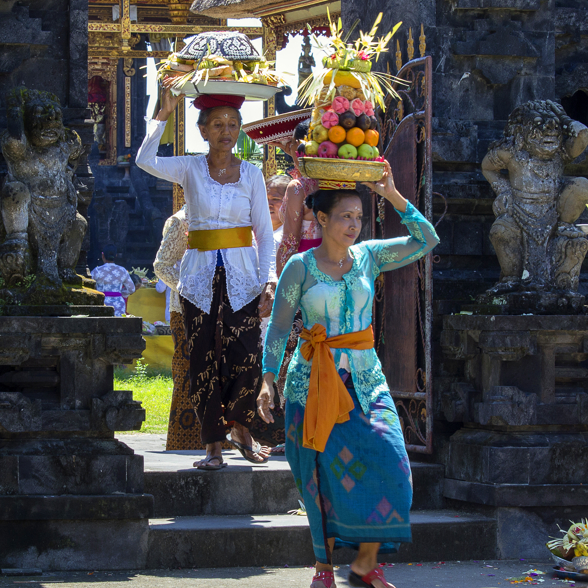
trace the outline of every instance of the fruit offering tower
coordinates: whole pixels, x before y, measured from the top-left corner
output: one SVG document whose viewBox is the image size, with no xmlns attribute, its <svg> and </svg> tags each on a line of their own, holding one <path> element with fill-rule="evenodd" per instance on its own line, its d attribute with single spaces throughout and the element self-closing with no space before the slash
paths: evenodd
<svg viewBox="0 0 588 588">
<path fill-rule="evenodd" d="M 299 156 L 343 160 L 381 161 L 378 121 L 373 110 L 378 107 L 385 109 L 384 97 L 386 92 L 397 96 L 392 84 L 395 80 L 391 75 L 372 71 L 372 59 L 377 59 L 401 24 L 397 24 L 384 38 L 374 42 L 374 36 L 382 17 L 380 12 L 369 34 L 360 33 L 356 43 L 346 43 L 350 33 L 344 38 L 340 18 L 336 25 L 331 23 L 331 36 L 325 46 L 317 38 L 313 36 L 315 44 L 327 53 L 322 62 L 323 68 L 305 81 L 299 89 L 301 102 L 314 105 L 308 135 L 299 148 Z"/>
</svg>

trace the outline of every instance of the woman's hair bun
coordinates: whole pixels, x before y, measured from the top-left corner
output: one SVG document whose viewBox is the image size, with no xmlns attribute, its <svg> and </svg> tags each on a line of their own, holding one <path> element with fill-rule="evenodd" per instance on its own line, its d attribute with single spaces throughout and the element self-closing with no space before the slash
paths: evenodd
<svg viewBox="0 0 588 588">
<path fill-rule="evenodd" d="M 313 209 L 314 199 L 313 194 L 309 194 L 306 198 L 305 201 L 305 205 L 307 208 L 312 210 Z"/>
</svg>

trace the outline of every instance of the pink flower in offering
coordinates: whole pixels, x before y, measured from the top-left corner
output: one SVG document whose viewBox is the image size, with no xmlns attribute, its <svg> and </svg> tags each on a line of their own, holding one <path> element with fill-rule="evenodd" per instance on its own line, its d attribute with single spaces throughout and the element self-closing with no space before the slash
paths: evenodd
<svg viewBox="0 0 588 588">
<path fill-rule="evenodd" d="M 370 100 L 366 100 L 364 105 L 365 107 L 365 114 L 369 116 L 374 116 L 374 110 L 373 105 Z"/>
<path fill-rule="evenodd" d="M 336 113 L 341 114 L 349 110 L 350 106 L 349 100 L 343 96 L 339 96 L 334 99 L 332 104 L 332 108 Z"/>
<path fill-rule="evenodd" d="M 363 50 L 362 50 L 357 53 L 358 57 L 362 60 L 369 60 L 369 55 Z"/>
<path fill-rule="evenodd" d="M 321 119 L 321 123 L 324 128 L 329 129 L 337 125 L 339 121 L 338 115 L 332 110 L 327 110 L 323 115 Z"/>
<path fill-rule="evenodd" d="M 361 100 L 356 98 L 351 103 L 351 108 L 356 116 L 358 116 L 365 112 L 365 108 L 364 104 Z"/>
</svg>

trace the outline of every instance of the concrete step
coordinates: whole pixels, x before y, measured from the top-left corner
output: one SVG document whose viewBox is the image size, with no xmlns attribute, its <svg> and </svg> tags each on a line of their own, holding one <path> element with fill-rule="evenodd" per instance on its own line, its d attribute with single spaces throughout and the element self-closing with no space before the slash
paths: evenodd
<svg viewBox="0 0 588 588">
<path fill-rule="evenodd" d="M 312 565 L 314 561 L 310 533 L 306 517 L 283 515 L 242 515 L 238 516 L 206 516 L 151 519 L 146 569 L 179 568 L 261 566 L 289 566 Z M 496 523 L 493 519 L 476 514 L 443 510 L 439 511 L 416 511 L 411 514 L 413 540 L 412 544 L 403 544 L 397 554 L 381 556 L 381 561 L 395 562 L 434 561 L 447 561 L 461 559 L 491 559 L 496 557 Z M 335 551 L 334 562 L 340 564 L 350 563 L 354 557 L 354 552 L 348 549 Z"/>
<path fill-rule="evenodd" d="M 149 471 L 149 464 L 146 464 L 145 481 L 145 492 L 154 495 L 156 517 L 211 515 L 282 514 L 298 507 L 299 494 L 285 457 L 274 457 L 264 466 L 249 466 L 235 454 L 228 459 L 230 465 L 222 470 L 211 472 L 198 470 L 194 468 L 162 471 Z M 414 493 L 413 510 L 430 510 L 442 508 L 443 467 L 435 464 L 412 463 Z M 191 454 L 191 462 L 198 458 Z"/>
<path fill-rule="evenodd" d="M 192 464 L 205 456 L 205 451 L 165 451 L 165 435 L 126 435 L 118 434 L 118 439 L 129 445 L 134 451 L 144 457 L 145 479 L 145 492 L 154 496 L 155 507 L 154 516 L 158 518 L 184 516 L 216 515 L 283 514 L 298 507 L 299 496 L 285 456 L 273 456 L 265 465 L 250 465 L 235 451 L 224 451 L 223 455 L 228 467 L 218 471 L 204 471 L 195 469 Z M 443 508 L 443 489 L 444 469 L 442 465 L 411 462 L 414 492 L 413 510 L 437 510 Z"/>
</svg>

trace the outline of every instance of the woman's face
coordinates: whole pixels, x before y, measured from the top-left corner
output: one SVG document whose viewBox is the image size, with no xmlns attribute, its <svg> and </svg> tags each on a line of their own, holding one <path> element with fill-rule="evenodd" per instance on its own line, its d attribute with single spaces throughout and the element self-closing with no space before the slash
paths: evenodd
<svg viewBox="0 0 588 588">
<path fill-rule="evenodd" d="M 348 247 L 354 244 L 359 235 L 362 225 L 363 212 L 361 199 L 357 196 L 348 196 L 343 198 L 334 206 L 329 215 L 321 212 L 317 214 L 318 220 L 323 228 L 323 238 L 327 237 L 343 247 Z"/>
<path fill-rule="evenodd" d="M 204 126 L 199 126 L 202 137 L 209 142 L 210 148 L 214 150 L 227 151 L 232 151 L 237 142 L 240 129 L 239 115 L 237 110 L 231 107 L 223 107 L 214 108 Z"/>
</svg>

